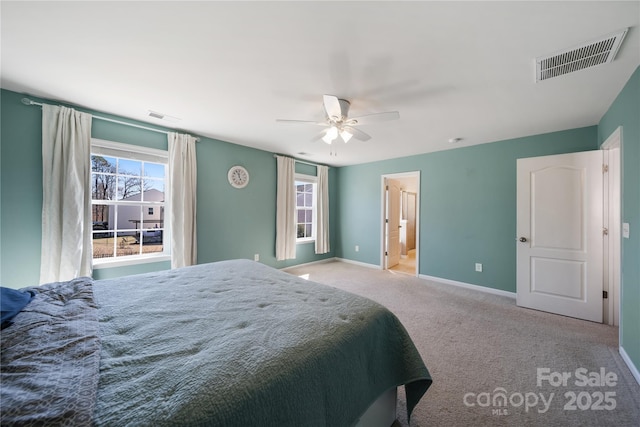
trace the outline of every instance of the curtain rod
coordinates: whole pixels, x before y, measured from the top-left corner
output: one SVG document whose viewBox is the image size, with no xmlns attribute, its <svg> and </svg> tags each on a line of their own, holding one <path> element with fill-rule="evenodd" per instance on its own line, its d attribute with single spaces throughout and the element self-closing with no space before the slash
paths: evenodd
<svg viewBox="0 0 640 427">
<path fill-rule="evenodd" d="M 168 135 L 169 131 L 166 131 L 149 127 L 144 126 L 126 122 L 108 118 L 92 114 L 92 118 L 105 121 L 132 127 L 164 134 Z M 42 107 L 43 103 L 36 102 L 26 97 L 21 99 L 22 103 L 29 106 L 34 105 Z M 196 141 L 199 141 L 201 139 L 196 137 Z"/>
<path fill-rule="evenodd" d="M 320 166 L 320 165 L 313 163 L 301 160 L 295 159 L 294 157 L 294 161 L 298 163 L 306 164 L 312 166 L 316 166 L 314 167 Z M 280 155 L 277 154 L 274 154 L 273 156 L 274 158 Z M 284 156 L 282 157 L 286 157 L 288 156 Z M 329 166 L 326 167 L 330 168 Z"/>
</svg>

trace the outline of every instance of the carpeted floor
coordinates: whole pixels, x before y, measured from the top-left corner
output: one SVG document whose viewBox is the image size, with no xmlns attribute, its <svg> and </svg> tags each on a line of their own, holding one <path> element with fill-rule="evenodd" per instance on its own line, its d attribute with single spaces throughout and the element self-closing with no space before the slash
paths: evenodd
<svg viewBox="0 0 640 427">
<path fill-rule="evenodd" d="M 342 262 L 329 262 L 288 269 L 288 273 L 305 276 L 310 280 L 333 286 L 367 297 L 384 305 L 397 315 L 411 335 L 435 381 L 412 414 L 411 423 L 407 423 L 404 391 L 400 389 L 397 412 L 400 426 L 640 426 L 640 387 L 618 353 L 618 328 L 517 307 L 513 299 L 437 283 L 402 274 L 373 269 Z"/>
</svg>

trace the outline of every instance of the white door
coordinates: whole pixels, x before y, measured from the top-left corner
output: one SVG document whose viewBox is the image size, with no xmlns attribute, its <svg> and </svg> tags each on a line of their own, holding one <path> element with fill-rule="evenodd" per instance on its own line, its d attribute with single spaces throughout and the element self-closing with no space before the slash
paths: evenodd
<svg viewBox="0 0 640 427">
<path fill-rule="evenodd" d="M 386 268 L 390 268 L 398 264 L 400 259 L 400 225 L 401 185 L 399 181 L 392 179 L 386 179 L 387 209 L 386 227 L 387 245 L 386 253 L 387 257 L 387 264 Z"/>
<path fill-rule="evenodd" d="M 594 151 L 521 159 L 517 161 L 517 305 L 602 323 L 603 295 L 603 153 L 599 151 Z"/>
</svg>

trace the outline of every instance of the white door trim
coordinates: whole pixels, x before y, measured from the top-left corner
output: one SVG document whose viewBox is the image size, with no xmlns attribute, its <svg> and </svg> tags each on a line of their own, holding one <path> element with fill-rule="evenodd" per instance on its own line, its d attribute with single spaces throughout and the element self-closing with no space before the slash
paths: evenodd
<svg viewBox="0 0 640 427">
<path fill-rule="evenodd" d="M 608 325 L 619 326 L 620 303 L 621 253 L 621 229 L 622 217 L 621 194 L 622 161 L 622 127 L 620 126 L 610 135 L 602 145 L 600 150 L 604 150 L 605 162 L 608 166 L 608 172 L 605 176 L 604 222 L 609 231 L 604 247 L 604 290 L 608 290 L 609 298 L 605 302 L 604 310 L 605 316 L 604 320 Z"/>
<path fill-rule="evenodd" d="M 420 196 L 421 192 L 420 187 L 420 178 L 421 172 L 419 171 L 412 171 L 399 173 L 385 174 L 381 175 L 380 187 L 381 189 L 381 210 L 380 249 L 380 266 L 383 270 L 387 269 L 385 253 L 386 241 L 385 218 L 386 212 L 385 179 L 389 178 L 391 179 L 414 178 L 417 180 L 416 189 L 416 225 L 415 229 L 416 235 L 416 267 L 415 276 L 419 275 L 420 268 L 419 263 L 420 255 Z"/>
</svg>

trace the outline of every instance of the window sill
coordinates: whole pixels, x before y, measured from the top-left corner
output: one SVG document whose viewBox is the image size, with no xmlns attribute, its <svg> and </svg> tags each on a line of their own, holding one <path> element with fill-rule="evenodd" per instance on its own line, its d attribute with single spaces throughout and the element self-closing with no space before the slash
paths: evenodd
<svg viewBox="0 0 640 427">
<path fill-rule="evenodd" d="M 125 259 L 118 258 L 114 259 L 102 259 L 93 261 L 93 269 L 103 269 L 117 267 L 128 266 L 142 264 L 162 262 L 171 261 L 171 255 L 165 255 L 147 256 L 141 255 L 143 256 L 129 257 Z"/>
<path fill-rule="evenodd" d="M 297 239 L 296 244 L 302 244 L 315 243 L 315 239 L 306 239 L 304 240 L 298 240 Z"/>
</svg>

